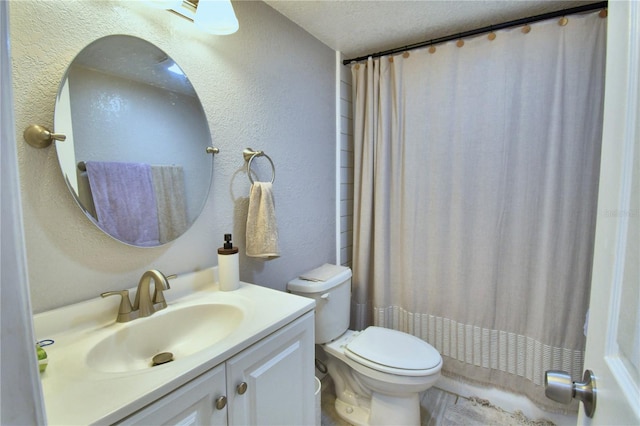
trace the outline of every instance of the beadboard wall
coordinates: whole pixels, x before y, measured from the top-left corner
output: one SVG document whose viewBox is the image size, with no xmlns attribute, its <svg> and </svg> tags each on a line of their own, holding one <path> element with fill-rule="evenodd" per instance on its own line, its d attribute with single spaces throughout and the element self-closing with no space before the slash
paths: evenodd
<svg viewBox="0 0 640 426">
<path fill-rule="evenodd" d="M 340 215 L 339 219 L 340 231 L 340 263 L 344 266 L 352 267 L 353 223 L 353 200 L 354 152 L 352 102 L 351 68 L 342 64 L 343 57 L 340 57 L 338 66 L 339 82 L 339 109 L 340 115 L 339 120 L 340 170 L 339 174 L 340 184 L 339 194 L 340 198 Z"/>
</svg>

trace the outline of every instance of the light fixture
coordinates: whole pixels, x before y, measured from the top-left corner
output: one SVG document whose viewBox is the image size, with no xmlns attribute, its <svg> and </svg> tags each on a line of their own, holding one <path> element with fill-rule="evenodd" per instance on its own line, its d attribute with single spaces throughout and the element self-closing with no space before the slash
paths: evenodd
<svg viewBox="0 0 640 426">
<path fill-rule="evenodd" d="M 239 28 L 239 24 L 230 0 L 145 0 L 146 4 L 153 7 L 167 9 L 177 14 L 194 22 L 195 26 L 199 29 L 210 34 L 223 35 L 234 34 Z"/>
<path fill-rule="evenodd" d="M 182 0 L 144 0 L 144 2 L 147 6 L 158 9 L 173 9 L 178 8 L 182 5 Z"/>
<path fill-rule="evenodd" d="M 201 30 L 212 34 L 221 35 L 226 35 L 235 33 L 239 28 L 239 24 L 234 12 L 234 10 L 230 0 L 199 0 L 196 10 L 194 24 Z"/>
</svg>

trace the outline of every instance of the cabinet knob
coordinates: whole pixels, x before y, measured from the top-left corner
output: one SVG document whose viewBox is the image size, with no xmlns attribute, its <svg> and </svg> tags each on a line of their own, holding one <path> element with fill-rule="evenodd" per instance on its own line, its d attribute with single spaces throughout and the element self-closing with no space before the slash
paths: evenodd
<svg viewBox="0 0 640 426">
<path fill-rule="evenodd" d="M 245 393 L 247 389 L 247 383 L 245 382 L 243 382 L 239 384 L 236 389 L 238 394 L 241 395 Z"/>
<path fill-rule="evenodd" d="M 227 399 L 226 396 L 219 396 L 215 401 L 215 405 L 216 409 L 221 410 L 225 407 L 227 403 Z"/>
</svg>

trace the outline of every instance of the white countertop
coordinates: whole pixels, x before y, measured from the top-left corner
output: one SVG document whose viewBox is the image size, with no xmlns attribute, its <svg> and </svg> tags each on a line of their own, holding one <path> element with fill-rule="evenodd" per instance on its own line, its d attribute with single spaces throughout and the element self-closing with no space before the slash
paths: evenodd
<svg viewBox="0 0 640 426">
<path fill-rule="evenodd" d="M 212 368 L 314 308 L 315 300 L 242 282 L 238 290 L 227 292 L 219 291 L 216 281 L 216 267 L 190 274 L 182 275 L 171 281 L 171 289 L 164 292 L 168 307 L 148 317 L 132 321 L 150 321 L 156 316 L 197 304 L 221 304 L 233 305 L 242 310 L 244 316 L 239 326 L 224 339 L 192 355 L 157 367 L 125 372 L 101 372 L 89 366 L 86 357 L 90 349 L 114 331 L 128 325 L 115 322 L 119 301 L 117 297 L 98 298 L 35 315 L 34 322 L 37 339 L 53 339 L 55 343 L 44 348 L 48 355 L 49 365 L 41 377 L 48 422 L 52 425 L 111 424 L 131 414 Z M 135 297 L 135 289 L 131 289 L 131 299 Z"/>
</svg>

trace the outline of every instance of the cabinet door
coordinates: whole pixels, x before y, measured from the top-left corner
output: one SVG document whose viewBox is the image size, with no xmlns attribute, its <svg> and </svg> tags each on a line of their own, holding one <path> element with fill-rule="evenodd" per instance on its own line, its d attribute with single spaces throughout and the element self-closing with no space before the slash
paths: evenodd
<svg viewBox="0 0 640 426">
<path fill-rule="evenodd" d="M 313 425 L 315 421 L 314 376 L 314 317 L 312 311 L 227 361 L 227 393 L 229 400 L 229 425 Z"/>
<path fill-rule="evenodd" d="M 226 395 L 226 386 L 224 365 L 220 365 L 167 395 L 122 421 L 119 425 L 175 425 L 184 426 L 207 425 L 227 425 L 227 408 L 226 404 L 222 409 L 217 409 L 215 405 L 218 398 Z"/>
</svg>

